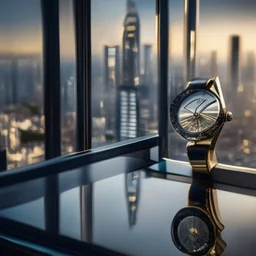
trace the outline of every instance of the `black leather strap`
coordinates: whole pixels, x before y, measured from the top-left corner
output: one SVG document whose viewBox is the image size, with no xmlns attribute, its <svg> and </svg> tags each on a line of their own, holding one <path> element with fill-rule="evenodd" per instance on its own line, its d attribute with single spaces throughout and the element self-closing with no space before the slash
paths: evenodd
<svg viewBox="0 0 256 256">
<path fill-rule="evenodd" d="M 191 80 L 188 86 L 188 89 L 205 89 L 207 84 L 207 81 L 210 79 L 200 78 L 195 78 Z"/>
<path fill-rule="evenodd" d="M 204 186 L 200 186 L 194 185 L 192 184 L 189 191 L 189 205 L 191 206 L 206 207 L 208 194 L 208 188 L 202 187 Z"/>
</svg>

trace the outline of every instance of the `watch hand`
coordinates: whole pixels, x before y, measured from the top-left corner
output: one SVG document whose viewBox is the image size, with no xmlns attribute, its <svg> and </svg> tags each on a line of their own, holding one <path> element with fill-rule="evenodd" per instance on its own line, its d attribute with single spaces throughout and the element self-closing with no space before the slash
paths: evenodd
<svg viewBox="0 0 256 256">
<path fill-rule="evenodd" d="M 204 106 L 198 113 L 201 113 L 203 111 L 209 106 L 214 103 L 215 103 L 216 100 L 215 99 L 213 100 Z M 199 104 L 199 106 L 200 106 L 200 105 Z"/>
<path fill-rule="evenodd" d="M 184 109 L 185 109 L 191 113 L 194 114 L 194 112 L 186 108 L 188 106 L 185 106 Z"/>
<path fill-rule="evenodd" d="M 197 113 L 197 109 L 207 100 L 203 100 L 197 107 L 198 108 L 196 108 L 194 113 Z M 199 113 L 200 113 L 200 112 L 199 111 Z"/>
<path fill-rule="evenodd" d="M 186 108 L 194 102 L 199 100 L 201 99 L 195 99 L 193 100 L 187 104 L 184 108 L 185 109 L 194 114 L 195 113 L 196 113 L 196 109 L 195 112 L 190 110 L 188 110 L 190 109 Z M 203 103 L 204 103 L 205 100 L 203 100 L 203 101 L 198 107 Z"/>
</svg>

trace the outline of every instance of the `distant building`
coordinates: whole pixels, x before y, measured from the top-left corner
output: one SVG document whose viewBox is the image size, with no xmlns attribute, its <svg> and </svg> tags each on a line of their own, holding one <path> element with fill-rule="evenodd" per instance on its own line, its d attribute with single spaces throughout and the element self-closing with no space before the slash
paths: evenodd
<svg viewBox="0 0 256 256">
<path fill-rule="evenodd" d="M 18 102 L 18 88 L 17 84 L 18 74 L 18 60 L 15 58 L 14 57 L 11 61 L 11 86 L 12 90 L 11 88 L 12 94 L 12 104 L 17 104 Z"/>
<path fill-rule="evenodd" d="M 123 85 L 139 85 L 140 81 L 140 23 L 138 14 L 136 10 L 134 2 L 129 0 L 127 2 L 127 13 L 124 21 L 123 44 L 122 42 L 123 48 Z"/>
<path fill-rule="evenodd" d="M 256 71 L 255 58 L 254 52 L 248 52 L 246 56 L 246 60 L 245 65 L 242 71 L 242 82 L 244 86 L 244 91 L 246 96 L 246 100 L 251 106 L 251 102 L 255 100 L 256 99 L 255 95 L 256 90 L 255 69 Z"/>
<path fill-rule="evenodd" d="M 199 0 L 185 0 L 184 5 L 184 49 L 185 61 L 186 71 L 185 76 L 187 81 L 195 77 L 196 73 L 196 45 L 197 33 L 197 29 L 199 14 Z"/>
<path fill-rule="evenodd" d="M 211 77 L 215 77 L 218 76 L 218 72 L 217 57 L 217 51 L 213 51 L 211 52 L 210 65 L 210 75 Z"/>
<path fill-rule="evenodd" d="M 240 37 L 237 35 L 233 35 L 232 37 L 231 35 L 230 48 L 230 79 L 231 87 L 228 89 L 233 90 L 239 90 L 238 86 L 239 86 L 240 79 L 239 74 L 240 56 Z"/>
<path fill-rule="evenodd" d="M 110 90 L 120 84 L 120 68 L 119 57 L 120 59 L 119 52 L 119 46 L 107 46 L 107 44 L 104 48 L 104 69 L 105 71 L 104 76 L 105 92 L 107 92 L 108 94 L 109 90 Z"/>
<path fill-rule="evenodd" d="M 104 112 L 105 120 L 105 129 L 106 137 L 111 138 L 114 136 L 115 126 L 116 102 L 116 90 L 118 85 L 119 87 L 120 83 L 120 67 L 119 58 L 120 60 L 119 51 L 119 46 L 109 46 L 105 45 L 104 48 L 104 97 L 103 95 L 104 101 L 104 108 L 105 114 Z"/>
<path fill-rule="evenodd" d="M 62 114 L 65 114 L 69 112 L 74 112 L 76 107 L 75 100 L 75 84 L 74 79 L 75 78 L 71 77 L 69 79 L 64 82 L 64 94 L 63 107 L 64 113 Z"/>
<path fill-rule="evenodd" d="M 151 85 L 153 82 L 153 75 L 152 58 L 152 45 L 150 44 L 145 44 L 143 45 L 144 49 L 144 79 L 143 83 L 146 85 Z"/>
<path fill-rule="evenodd" d="M 254 83 L 255 81 L 255 70 L 256 72 L 255 57 L 254 52 L 250 51 L 251 52 L 247 52 L 246 58 L 246 62 L 243 74 L 243 80 L 246 82 L 250 83 Z"/>
<path fill-rule="evenodd" d="M 125 140 L 139 136 L 139 117 L 138 112 L 139 114 L 138 93 L 138 87 L 134 86 L 122 85 L 124 86 L 119 86 L 117 92 L 117 120 L 118 120 L 116 129 L 117 131 L 117 140 Z"/>
<path fill-rule="evenodd" d="M 123 54 L 122 58 L 123 70 L 122 74 L 123 76 L 121 85 L 118 86 L 117 95 L 117 117 L 116 130 L 117 140 L 123 140 L 139 136 L 140 132 L 139 118 L 140 112 L 140 108 L 138 98 L 139 96 L 138 87 L 140 83 L 140 23 L 139 18 L 134 2 L 129 0 L 127 2 L 127 13 L 125 17 L 124 24 L 123 40 L 122 44 L 123 48 Z"/>
<path fill-rule="evenodd" d="M 143 74 L 141 78 L 141 82 L 142 82 L 139 87 L 140 95 L 139 93 L 140 111 L 141 128 L 140 128 L 142 136 L 147 134 L 148 133 L 149 127 L 148 128 L 149 120 L 154 121 L 152 120 L 156 120 L 156 114 L 155 107 L 157 103 L 157 88 L 155 83 L 154 82 L 153 70 L 152 55 L 152 45 L 150 44 L 145 44 L 143 45 L 144 53 L 144 61 Z"/>
</svg>

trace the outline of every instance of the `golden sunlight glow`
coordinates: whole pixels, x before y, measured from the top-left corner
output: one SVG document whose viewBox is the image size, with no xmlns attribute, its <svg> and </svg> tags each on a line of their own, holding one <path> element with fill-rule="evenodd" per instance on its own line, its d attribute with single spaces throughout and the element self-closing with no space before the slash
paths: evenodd
<svg viewBox="0 0 256 256">
<path fill-rule="evenodd" d="M 237 88 L 238 93 L 239 92 L 243 92 L 244 90 L 244 86 L 243 85 L 239 85 Z"/>
<path fill-rule="evenodd" d="M 248 109 L 244 111 L 244 116 L 246 117 L 250 117 L 252 115 L 252 111 Z"/>
<path fill-rule="evenodd" d="M 190 60 L 194 60 L 195 56 L 195 31 L 192 30 L 190 33 Z"/>
<path fill-rule="evenodd" d="M 129 33 L 128 36 L 128 38 L 134 38 L 135 36 L 133 33 Z"/>
<path fill-rule="evenodd" d="M 247 147 L 249 144 L 249 140 L 245 139 L 243 141 L 243 146 Z"/>
<path fill-rule="evenodd" d="M 249 154 L 250 153 L 250 149 L 249 148 L 245 148 L 244 151 L 245 154 Z"/>
</svg>

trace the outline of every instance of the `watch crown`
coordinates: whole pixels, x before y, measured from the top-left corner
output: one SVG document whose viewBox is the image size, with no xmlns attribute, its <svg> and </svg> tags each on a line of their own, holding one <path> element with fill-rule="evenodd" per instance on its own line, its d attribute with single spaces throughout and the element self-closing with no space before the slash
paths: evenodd
<svg viewBox="0 0 256 256">
<path fill-rule="evenodd" d="M 232 112 L 228 111 L 226 114 L 226 121 L 231 121 L 233 119 Z"/>
</svg>

